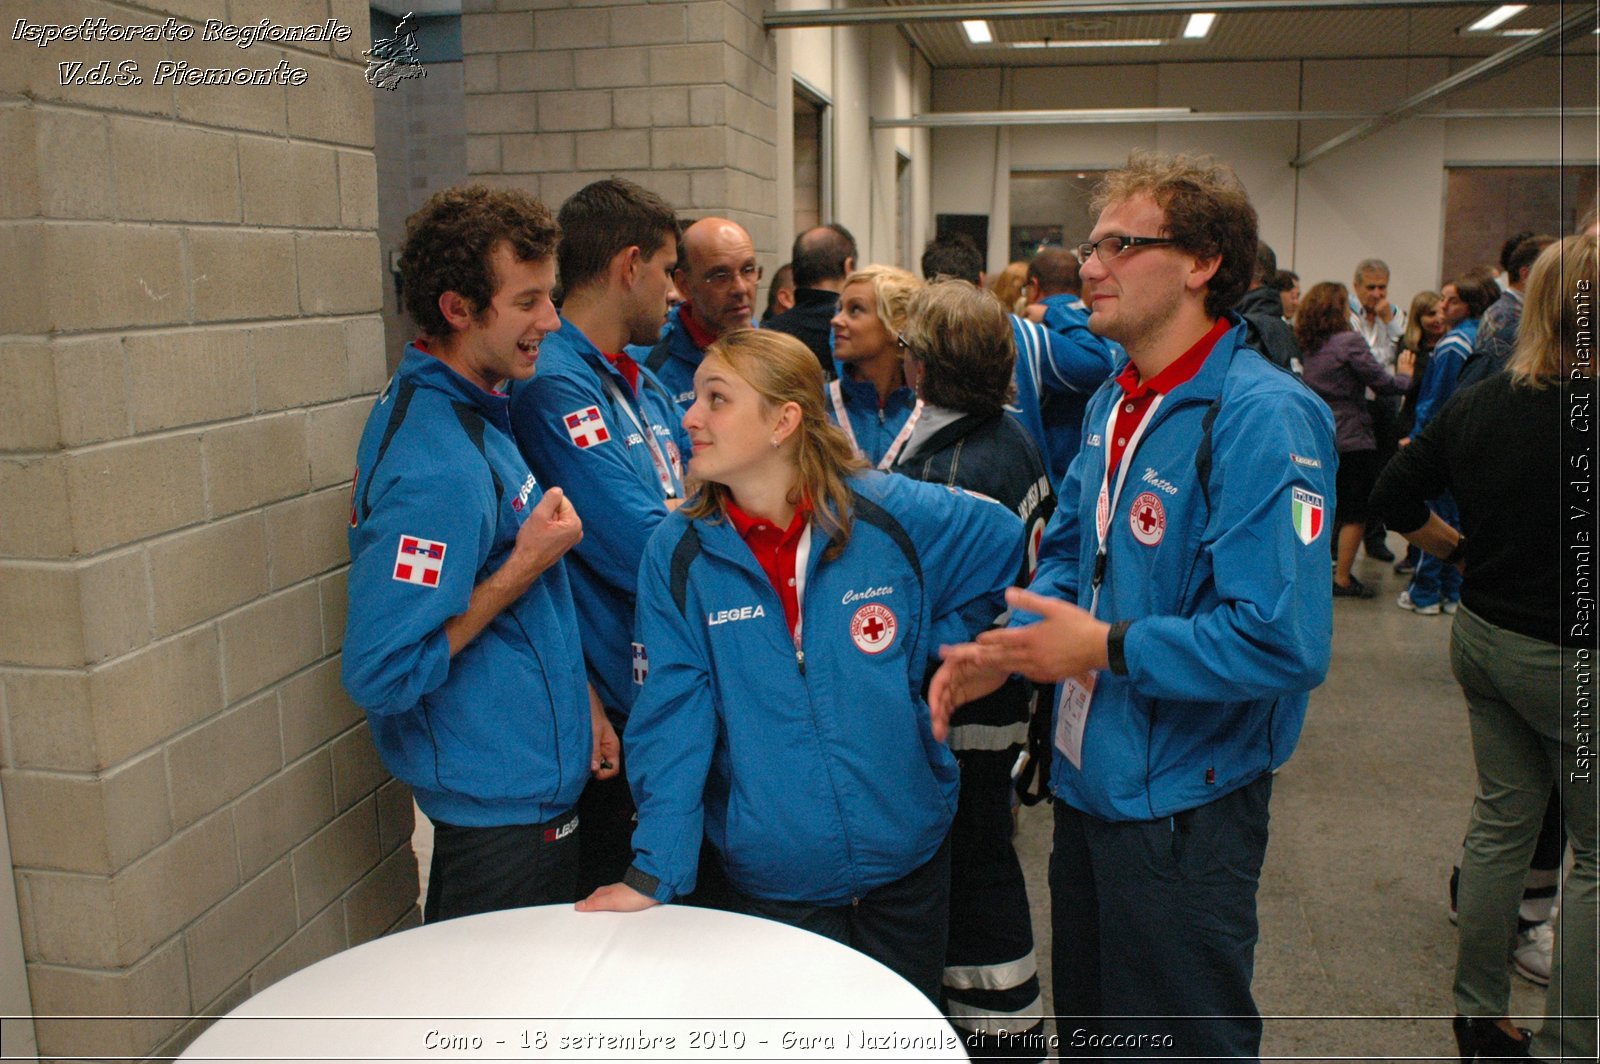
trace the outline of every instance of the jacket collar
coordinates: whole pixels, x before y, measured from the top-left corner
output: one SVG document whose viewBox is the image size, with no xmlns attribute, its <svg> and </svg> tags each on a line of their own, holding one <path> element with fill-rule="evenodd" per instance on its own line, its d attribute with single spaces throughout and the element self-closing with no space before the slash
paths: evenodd
<svg viewBox="0 0 1600 1064">
<path fill-rule="evenodd" d="M 446 394 L 452 401 L 465 403 L 502 427 L 508 426 L 508 395 L 498 392 L 487 392 L 462 376 L 439 358 L 421 350 L 412 343 L 407 343 L 396 378 L 406 378 L 423 387 L 428 387 Z"/>
</svg>

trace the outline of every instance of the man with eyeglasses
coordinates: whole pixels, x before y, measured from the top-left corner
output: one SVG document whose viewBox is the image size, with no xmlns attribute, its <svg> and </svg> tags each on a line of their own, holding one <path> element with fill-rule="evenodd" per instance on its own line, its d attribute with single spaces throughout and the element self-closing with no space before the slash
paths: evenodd
<svg viewBox="0 0 1600 1064">
<path fill-rule="evenodd" d="M 595 515 L 569 556 L 574 599 L 590 681 L 615 732 L 622 734 L 645 668 L 640 647 L 632 639 L 638 558 L 656 525 L 683 500 L 683 454 L 688 444 L 672 394 L 625 351 L 627 345 L 647 343 L 657 336 L 666 317 L 669 271 L 678 259 L 676 213 L 659 196 L 625 179 L 605 179 L 583 187 L 565 202 L 558 215 L 562 238 L 556 255 L 564 294 L 559 328 L 544 339 L 538 374 L 511 388 L 510 425 L 527 464 L 545 484 L 560 485 L 579 512 Z M 578 805 L 583 826 L 579 848 L 580 895 L 618 879 L 631 861 L 632 803 L 624 774 L 588 785 Z"/>
<path fill-rule="evenodd" d="M 642 358 L 645 366 L 661 380 L 684 412 L 694 401 L 693 377 L 706 347 L 729 330 L 752 327 L 756 294 L 762 275 L 750 235 L 742 226 L 725 218 L 709 217 L 698 220 L 684 230 L 671 280 L 684 301 L 670 313 L 665 331 Z"/>
<path fill-rule="evenodd" d="M 829 224 L 808 229 L 796 238 L 792 251 L 795 290 L 794 307 L 772 319 L 765 327 L 792 335 L 804 342 L 817 357 L 827 381 L 837 376 L 833 355 L 833 335 L 831 320 L 837 311 L 840 294 L 847 278 L 856 268 L 858 251 L 854 237 L 841 225 Z"/>
<path fill-rule="evenodd" d="M 1051 864 L 1054 1008 L 1062 1042 L 1108 1055 L 1254 1060 L 1263 1028 L 1250 988 L 1258 926 L 1254 899 L 1265 852 L 1272 775 L 1297 744 L 1310 690 L 1324 679 L 1331 648 L 1332 602 L 1327 560 L 1336 464 L 1332 416 L 1314 393 L 1245 344 L 1246 326 L 1230 309 L 1248 287 L 1256 255 L 1257 215 L 1231 171 L 1200 158 L 1137 153 L 1095 190 L 1098 223 L 1078 251 L 1095 333 L 1123 344 L 1131 361 L 1088 404 L 1084 444 L 1063 481 L 1030 591 L 1010 590 L 1011 625 L 944 652 L 929 695 L 935 721 L 1016 673 L 1061 686 L 1053 722 L 1055 826 Z"/>
</svg>

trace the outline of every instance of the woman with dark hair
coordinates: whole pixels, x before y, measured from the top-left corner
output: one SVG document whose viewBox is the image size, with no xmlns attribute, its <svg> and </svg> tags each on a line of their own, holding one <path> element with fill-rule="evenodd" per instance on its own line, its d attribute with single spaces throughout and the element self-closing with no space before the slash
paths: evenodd
<svg viewBox="0 0 1600 1064">
<path fill-rule="evenodd" d="M 1334 415 L 1339 462 L 1336 484 L 1337 553 L 1333 587 L 1334 597 L 1372 598 L 1376 592 L 1350 574 L 1355 555 L 1361 545 L 1368 517 L 1366 502 L 1378 471 L 1378 453 L 1372 415 L 1364 396 L 1368 387 L 1380 394 L 1402 394 L 1410 384 L 1411 359 L 1397 358 L 1398 374 L 1390 374 L 1373 355 L 1365 340 L 1350 324 L 1348 310 L 1349 292 L 1343 284 L 1323 281 L 1312 287 L 1299 304 L 1294 331 L 1303 353 L 1304 382 L 1326 402 Z"/>
<path fill-rule="evenodd" d="M 1452 628 L 1451 663 L 1467 701 L 1478 783 L 1459 881 L 1459 929 L 1454 1031 L 1462 1061 L 1530 1057 L 1546 1060 L 1595 1060 L 1597 837 L 1593 774 L 1582 730 L 1584 687 L 1572 680 L 1593 666 L 1593 637 L 1579 642 L 1563 630 L 1563 509 L 1559 481 L 1578 474 L 1567 464 L 1562 438 L 1571 410 L 1594 403 L 1593 300 L 1600 281 L 1595 238 L 1575 236 L 1550 247 L 1537 259 L 1528 282 L 1518 340 L 1506 372 L 1459 391 L 1383 471 L 1371 501 L 1390 526 L 1453 570 L 1463 571 L 1462 600 Z M 1534 1037 L 1511 1024 L 1507 948 L 1516 933 L 1519 902 L 1552 785 L 1560 788 L 1573 863 L 1562 892 L 1543 1029 Z M 1426 502 L 1446 494 L 1459 501 L 1459 521 L 1450 521 Z"/>
<path fill-rule="evenodd" d="M 1442 311 L 1450 327 L 1434 349 L 1419 391 L 1412 434 L 1421 432 L 1454 392 L 1462 369 L 1471 354 L 1482 313 L 1499 297 L 1499 290 L 1492 280 L 1470 273 L 1442 287 Z M 1398 596 L 1397 606 L 1421 616 L 1455 613 L 1459 599 L 1461 581 L 1460 572 L 1423 553 L 1407 589 Z M 1444 521 L 1453 524 L 1459 520 L 1454 501 L 1447 493 L 1429 503 Z"/>
<path fill-rule="evenodd" d="M 959 783 L 957 765 L 919 692 L 940 641 L 971 636 L 994 621 L 1022 558 L 1022 526 L 1003 506 L 962 492 L 862 469 L 842 431 L 826 422 L 820 365 L 804 343 L 775 331 L 738 330 L 711 344 L 695 374 L 695 401 L 683 418 L 694 449 L 688 472 L 697 484 L 687 503 L 663 522 L 647 546 L 640 571 L 635 658 L 643 685 L 630 717 L 625 749 L 638 812 L 633 863 L 622 882 L 599 888 L 579 909 L 632 911 L 681 898 L 694 888 L 703 836 L 721 857 L 738 909 L 814 931 L 858 949 L 896 971 L 937 1003 L 944 961 L 949 891 L 949 831 Z"/>
<path fill-rule="evenodd" d="M 968 1055 L 1034 1059 L 1018 1047 L 1041 1046 L 1043 1018 L 1025 879 L 1011 839 L 1011 772 L 1027 745 L 1034 698 L 1030 685 L 1018 676 L 992 694 L 959 707 L 950 720 L 949 745 L 961 768 L 960 793 L 951 834 L 951 907 L 942 1009 L 962 1034 Z M 1014 393 L 1012 377 L 1016 354 L 1010 318 L 1001 303 L 968 282 L 952 280 L 933 283 L 911 296 L 902 341 L 907 374 L 923 403 L 922 415 L 894 471 L 916 479 L 971 490 L 995 499 L 1022 519 L 1030 547 L 1012 582 L 1023 588 L 1031 578 L 1038 543 L 1055 505 L 1050 478 L 1033 437 L 1004 407 Z"/>
</svg>

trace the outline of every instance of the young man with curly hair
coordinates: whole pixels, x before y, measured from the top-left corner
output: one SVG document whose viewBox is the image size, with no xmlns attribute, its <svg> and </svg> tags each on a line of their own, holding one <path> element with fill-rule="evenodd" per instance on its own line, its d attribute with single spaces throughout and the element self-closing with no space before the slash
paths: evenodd
<svg viewBox="0 0 1600 1064">
<path fill-rule="evenodd" d="M 440 191 L 410 218 L 401 263 L 405 307 L 420 332 L 370 414 L 358 448 L 349 531 L 351 558 L 342 678 L 353 699 L 366 710 L 375 745 L 388 769 L 411 787 L 420 808 L 434 822 L 435 840 L 424 917 L 427 922 L 499 909 L 572 901 L 577 897 L 577 800 L 591 774 L 615 774 L 616 740 L 587 687 L 573 601 L 562 556 L 583 537 L 583 524 L 559 487 L 542 492 L 511 439 L 506 382 L 533 376 L 541 342 L 559 324 L 552 301 L 558 228 L 543 204 L 521 192 L 472 186 Z"/>
<path fill-rule="evenodd" d="M 1008 591 L 1012 625 L 946 651 L 929 698 L 936 717 L 996 687 L 1013 672 L 1061 687 L 1053 724 L 1055 829 L 1051 863 L 1054 1005 L 1063 1046 L 1118 1056 L 1255 1059 L 1263 1028 L 1250 990 L 1257 922 L 1255 895 L 1265 851 L 1272 774 L 1298 741 L 1310 690 L 1323 680 L 1330 657 L 1332 618 L 1328 556 L 1336 461 L 1332 417 L 1317 396 L 1245 343 L 1246 326 L 1231 309 L 1249 286 L 1257 253 L 1257 215 L 1232 172 L 1205 159 L 1137 153 L 1097 189 L 1098 222 L 1078 251 L 1095 333 L 1123 344 L 1131 362 L 1088 403 L 1084 445 L 1060 486 L 1060 504 L 1044 535 L 1032 591 Z"/>
</svg>

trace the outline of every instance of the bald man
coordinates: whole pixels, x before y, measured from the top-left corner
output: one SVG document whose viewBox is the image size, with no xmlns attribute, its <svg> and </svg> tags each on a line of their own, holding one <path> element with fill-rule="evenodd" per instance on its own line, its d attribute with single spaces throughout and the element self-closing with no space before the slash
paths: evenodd
<svg viewBox="0 0 1600 1064">
<path fill-rule="evenodd" d="M 707 346 L 727 331 L 752 325 L 756 292 L 762 274 L 749 233 L 735 222 L 711 216 L 692 223 L 683 233 L 672 283 L 685 299 L 669 316 L 665 333 L 644 358 L 645 364 L 669 390 L 684 411 L 694 401 L 693 376 Z"/>
</svg>

